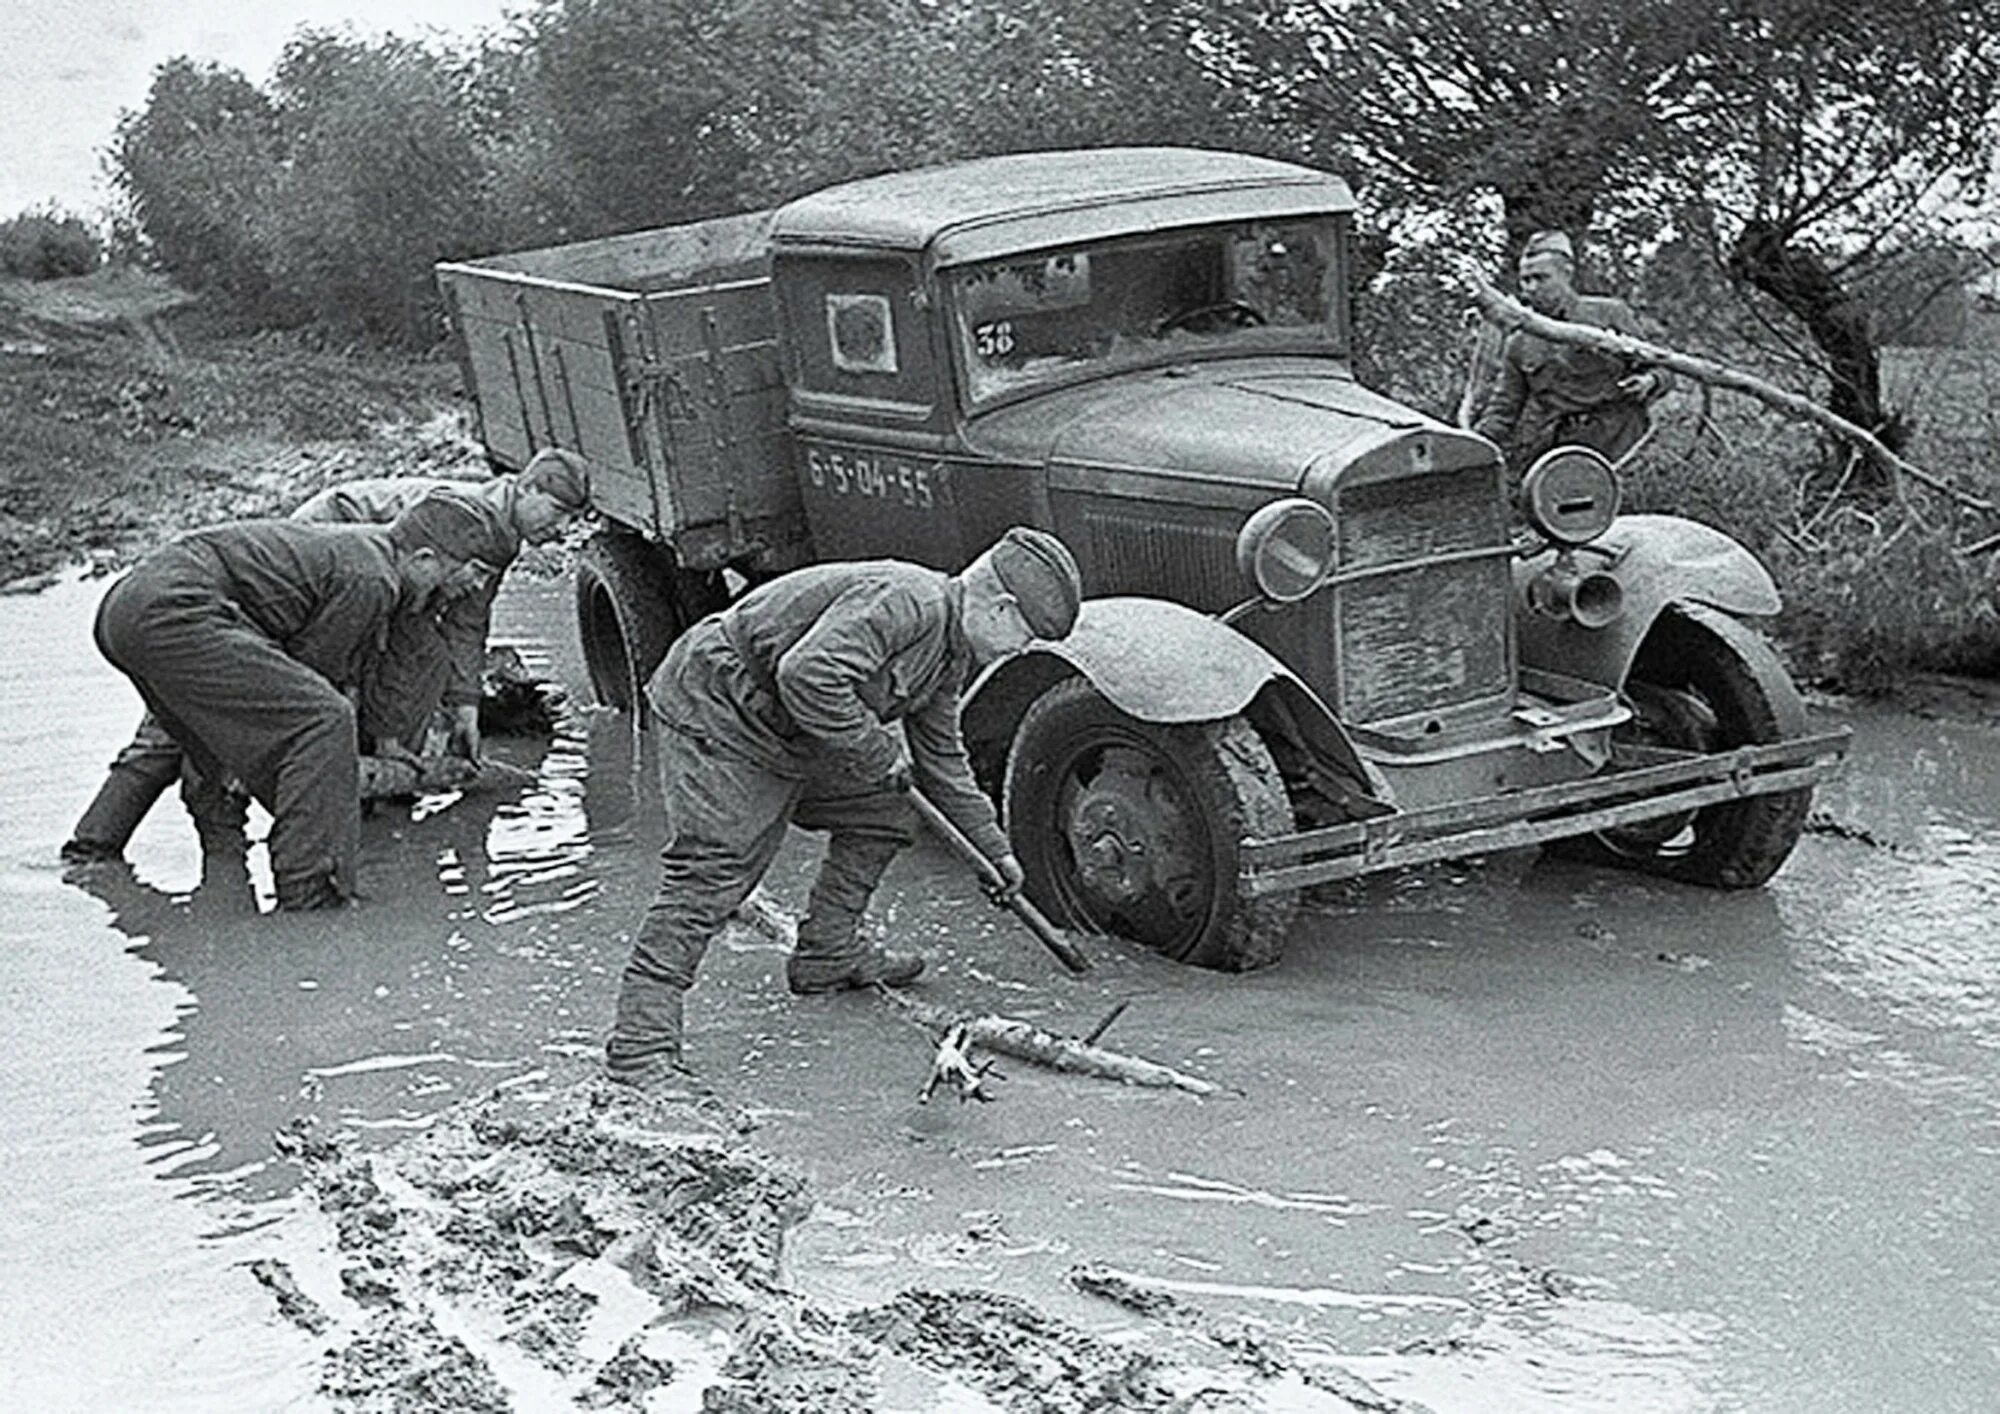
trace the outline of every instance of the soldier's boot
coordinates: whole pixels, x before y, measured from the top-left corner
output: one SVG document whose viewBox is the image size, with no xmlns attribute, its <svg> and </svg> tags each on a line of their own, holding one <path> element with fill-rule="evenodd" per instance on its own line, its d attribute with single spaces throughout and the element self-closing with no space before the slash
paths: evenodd
<svg viewBox="0 0 2000 1414">
<path fill-rule="evenodd" d="M 181 790 L 182 799 L 195 827 L 204 857 L 239 858 L 247 853 L 248 794 L 235 782 L 214 780 L 199 773 L 190 765 L 183 765 Z"/>
<path fill-rule="evenodd" d="M 617 1002 L 613 1033 L 606 1045 L 606 1073 L 609 1078 L 660 1099 L 700 1099 L 715 1093 L 685 1065 L 682 1052 L 685 989 L 668 982 L 626 971 Z"/>
<path fill-rule="evenodd" d="M 836 831 L 832 836 L 799 930 L 795 951 L 786 964 L 789 990 L 796 995 L 812 995 L 882 985 L 901 988 L 917 980 L 926 964 L 918 955 L 893 952 L 861 940 L 858 926 L 880 878 L 903 844 L 899 839 Z"/>
</svg>

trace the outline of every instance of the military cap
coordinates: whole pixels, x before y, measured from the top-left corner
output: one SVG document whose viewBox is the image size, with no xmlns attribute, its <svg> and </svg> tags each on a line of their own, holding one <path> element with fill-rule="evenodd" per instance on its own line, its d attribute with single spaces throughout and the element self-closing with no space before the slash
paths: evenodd
<svg viewBox="0 0 2000 1414">
<path fill-rule="evenodd" d="M 1004 589 L 1014 597 L 1030 630 L 1040 639 L 1057 640 L 1066 637 L 1076 622 L 1082 595 L 1080 574 L 1072 554 L 1059 538 L 1038 529 L 1017 526 L 1007 531 L 992 548 L 990 562 Z"/>
<path fill-rule="evenodd" d="M 588 463 L 575 453 L 559 448 L 548 448 L 534 454 L 519 476 L 522 487 L 540 490 L 556 501 L 569 513 L 576 514 L 589 509 L 589 488 Z"/>
<path fill-rule="evenodd" d="M 407 550 L 428 548 L 448 558 L 463 562 L 477 559 L 497 566 L 510 558 L 510 541 L 506 539 L 491 508 L 479 498 L 448 490 L 431 491 L 399 514 L 389 527 L 391 541 Z"/>
<path fill-rule="evenodd" d="M 1545 230 L 1531 233 L 1522 249 L 1521 260 L 1525 261 L 1532 256 L 1545 254 L 1556 255 L 1567 261 L 1574 262 L 1574 247 L 1568 233 L 1558 230 Z"/>
</svg>

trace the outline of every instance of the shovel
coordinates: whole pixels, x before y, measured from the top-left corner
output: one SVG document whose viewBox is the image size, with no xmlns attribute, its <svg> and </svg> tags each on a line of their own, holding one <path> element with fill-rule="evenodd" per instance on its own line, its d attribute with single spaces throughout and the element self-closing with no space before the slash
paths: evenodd
<svg viewBox="0 0 2000 1414">
<path fill-rule="evenodd" d="M 1003 892 L 1003 881 L 996 867 L 944 814 L 941 810 L 915 787 L 911 786 L 904 791 L 909 802 L 929 827 L 941 837 L 960 858 L 977 872 L 986 888 L 1010 909 L 1035 935 L 1039 942 L 1073 974 L 1082 974 L 1091 970 L 1089 960 L 1053 926 L 1038 908 L 1019 891 Z"/>
</svg>

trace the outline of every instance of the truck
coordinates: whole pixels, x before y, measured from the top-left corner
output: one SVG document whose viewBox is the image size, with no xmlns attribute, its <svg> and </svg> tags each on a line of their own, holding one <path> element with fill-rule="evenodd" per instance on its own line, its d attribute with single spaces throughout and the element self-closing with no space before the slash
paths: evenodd
<svg viewBox="0 0 2000 1414">
<path fill-rule="evenodd" d="M 1007 155 L 849 181 L 766 211 L 439 266 L 438 280 L 489 460 L 505 470 L 554 445 L 586 457 L 601 523 L 574 574 L 578 629 L 596 696 L 626 710 L 676 635 L 750 584 L 814 560 L 894 557 L 954 571 L 1015 523 L 1054 531 L 1076 554 L 1087 598 L 1074 633 L 996 664 L 967 686 L 960 721 L 980 782 L 995 798 L 1035 902 L 1061 925 L 1125 937 L 1188 964 L 1247 971 L 1279 960 L 1301 891 L 1334 880 L 1531 844 L 1708 888 L 1761 886 L 1795 848 L 1817 783 L 1839 766 L 1847 734 L 1813 729 L 1795 685 L 1757 624 L 1781 609 L 1776 583 L 1750 550 L 1716 528 L 1675 516 L 1619 513 L 1616 472 L 1592 450 L 1556 448 L 1515 483 L 1492 442 L 1371 391 L 1353 376 L 1350 294 L 1355 199 L 1337 175 L 1249 154 L 1176 148 L 1111 148 Z"/>
</svg>

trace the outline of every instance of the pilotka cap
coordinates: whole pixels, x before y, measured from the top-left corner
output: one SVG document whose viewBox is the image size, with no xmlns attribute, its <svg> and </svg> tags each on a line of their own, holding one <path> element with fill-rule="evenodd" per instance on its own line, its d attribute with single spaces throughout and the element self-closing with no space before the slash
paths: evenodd
<svg viewBox="0 0 2000 1414">
<path fill-rule="evenodd" d="M 404 510 L 389 527 L 392 541 L 410 549 L 428 548 L 448 558 L 463 562 L 476 559 L 496 565 L 505 561 L 507 548 L 487 507 L 476 498 L 452 491 L 433 491 Z"/>
<path fill-rule="evenodd" d="M 1073 557 L 1060 539 L 1039 529 L 1017 526 L 1006 532 L 994 546 L 990 561 L 1002 585 L 1015 599 L 1030 630 L 1040 639 L 1058 640 L 1067 636 L 1076 622 L 1081 602 L 1081 577 Z"/>
<path fill-rule="evenodd" d="M 1558 230 L 1543 230 L 1531 234 L 1524 245 L 1521 256 L 1523 261 L 1533 256 L 1547 254 L 1556 255 L 1573 262 L 1575 257 L 1573 244 L 1568 234 Z"/>
<path fill-rule="evenodd" d="M 561 448 L 548 448 L 534 454 L 521 473 L 520 484 L 546 493 L 571 514 L 579 513 L 589 508 L 588 464 L 579 456 Z"/>
</svg>

